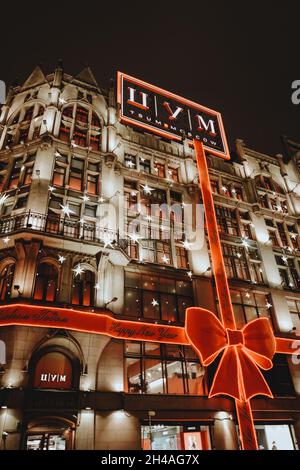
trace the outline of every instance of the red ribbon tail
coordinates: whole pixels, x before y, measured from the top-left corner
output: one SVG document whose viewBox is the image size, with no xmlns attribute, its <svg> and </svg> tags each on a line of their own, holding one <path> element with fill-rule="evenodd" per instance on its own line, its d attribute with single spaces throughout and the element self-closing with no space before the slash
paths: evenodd
<svg viewBox="0 0 300 470">
<path fill-rule="evenodd" d="M 235 351 L 235 347 L 228 347 L 223 354 L 214 378 L 212 386 L 209 394 L 209 398 L 218 395 L 228 395 L 234 398 L 239 400 L 241 399 L 241 395 L 239 387 L 239 382 L 238 375 L 239 377 L 238 357 Z"/>
<path fill-rule="evenodd" d="M 244 349 L 240 349 L 238 353 L 240 368 L 241 376 L 240 381 L 242 382 L 243 394 L 245 399 L 248 400 L 257 395 L 264 395 L 273 398 L 273 395 L 265 379 L 260 370 L 251 357 Z"/>
</svg>

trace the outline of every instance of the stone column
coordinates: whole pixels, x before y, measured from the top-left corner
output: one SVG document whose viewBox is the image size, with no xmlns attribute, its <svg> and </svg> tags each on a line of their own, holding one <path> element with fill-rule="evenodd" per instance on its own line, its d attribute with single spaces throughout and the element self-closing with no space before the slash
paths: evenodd
<svg viewBox="0 0 300 470">
<path fill-rule="evenodd" d="M 216 413 L 215 417 L 214 426 L 214 430 L 215 450 L 238 450 L 238 440 L 235 422 L 231 419 L 229 413 L 220 411 Z"/>
</svg>

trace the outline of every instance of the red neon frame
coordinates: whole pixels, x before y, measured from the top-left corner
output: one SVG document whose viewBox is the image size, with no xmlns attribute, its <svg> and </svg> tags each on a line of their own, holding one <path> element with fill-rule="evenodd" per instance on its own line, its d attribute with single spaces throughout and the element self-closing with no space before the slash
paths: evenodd
<svg viewBox="0 0 300 470">
<path fill-rule="evenodd" d="M 136 126 L 172 140 L 182 141 L 182 138 L 171 133 L 157 128 L 153 126 L 142 123 L 136 120 L 123 115 L 122 109 L 123 99 L 123 80 L 124 78 L 133 83 L 142 86 L 147 89 L 156 93 L 175 100 L 189 107 L 204 111 L 209 114 L 217 118 L 223 144 L 224 148 L 224 152 L 219 151 L 204 145 L 202 146 L 210 153 L 226 160 L 230 160 L 230 156 L 225 131 L 221 114 L 218 112 L 177 95 L 154 85 L 148 83 L 119 71 L 117 73 L 117 101 L 120 106 L 120 119 L 123 123 Z M 191 139 L 188 140 L 192 143 Z"/>
</svg>

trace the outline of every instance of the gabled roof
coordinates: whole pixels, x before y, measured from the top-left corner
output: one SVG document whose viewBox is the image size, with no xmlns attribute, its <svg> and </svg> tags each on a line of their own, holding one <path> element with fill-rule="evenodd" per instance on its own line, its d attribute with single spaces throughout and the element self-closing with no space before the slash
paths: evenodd
<svg viewBox="0 0 300 470">
<path fill-rule="evenodd" d="M 83 82 L 96 87 L 99 88 L 99 86 L 93 73 L 90 67 L 85 67 L 77 76 L 76 74 L 75 79 Z"/>
<path fill-rule="evenodd" d="M 40 66 L 37 66 L 26 80 L 22 86 L 22 88 L 27 88 L 39 85 L 40 84 L 47 82 L 46 78 Z"/>
</svg>

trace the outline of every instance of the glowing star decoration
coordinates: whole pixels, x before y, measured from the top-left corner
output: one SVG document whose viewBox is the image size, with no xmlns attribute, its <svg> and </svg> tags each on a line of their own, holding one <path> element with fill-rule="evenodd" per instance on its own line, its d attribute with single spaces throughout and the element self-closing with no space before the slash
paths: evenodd
<svg viewBox="0 0 300 470">
<path fill-rule="evenodd" d="M 153 298 L 151 303 L 153 307 L 155 307 L 159 305 L 158 301 L 154 298 Z"/>
<path fill-rule="evenodd" d="M 98 200 L 99 203 L 101 203 L 105 202 L 105 199 L 101 196 Z"/>
<path fill-rule="evenodd" d="M 147 182 L 145 185 L 141 185 L 145 193 L 145 194 L 149 194 L 150 195 L 153 190 L 154 192 L 154 189 L 148 186 Z"/>
<path fill-rule="evenodd" d="M 293 240 L 296 240 L 298 235 L 299 234 L 293 233 L 290 234 L 290 235 Z"/>
<path fill-rule="evenodd" d="M 10 240 L 10 238 L 9 237 L 5 237 L 3 240 L 3 242 L 6 246 Z"/>
<path fill-rule="evenodd" d="M 165 254 L 162 256 L 162 261 L 166 264 L 168 264 L 170 260 Z"/>
<path fill-rule="evenodd" d="M 145 162 L 145 158 L 141 156 L 140 155 L 140 160 L 141 162 Z"/>
<path fill-rule="evenodd" d="M 113 240 L 111 238 L 108 233 L 104 233 L 102 238 L 101 240 L 104 245 L 104 248 L 107 248 L 108 246 L 112 248 L 113 250 L 114 248 L 114 246 L 112 244 Z"/>
<path fill-rule="evenodd" d="M 84 218 L 81 218 L 79 222 L 82 226 L 83 224 L 84 226 L 85 222 Z"/>
<path fill-rule="evenodd" d="M 242 241 L 242 245 L 247 248 L 249 245 L 247 239 L 243 239 Z"/>
<path fill-rule="evenodd" d="M 60 97 L 59 99 L 59 103 L 61 104 L 65 104 L 67 101 L 63 98 Z"/>
<path fill-rule="evenodd" d="M 78 147 L 78 146 L 73 139 L 71 142 L 71 146 L 74 148 Z"/>
<path fill-rule="evenodd" d="M 248 292 L 246 292 L 245 296 L 246 298 L 250 298 L 250 293 Z"/>
<path fill-rule="evenodd" d="M 78 276 L 80 276 L 84 271 L 84 270 L 79 263 L 73 270 L 75 277 Z"/>
<path fill-rule="evenodd" d="M 1 208 L 8 197 L 5 193 L 4 195 L 1 195 L 0 198 L 0 206 Z"/>
<path fill-rule="evenodd" d="M 132 197 L 136 197 L 136 192 L 135 191 L 131 191 L 131 195 Z"/>
<path fill-rule="evenodd" d="M 187 274 L 191 279 L 193 275 L 193 272 L 192 271 L 188 271 Z"/>
<path fill-rule="evenodd" d="M 287 263 L 288 259 L 287 257 L 283 255 L 284 256 L 281 256 L 282 261 L 285 263 Z"/>
<path fill-rule="evenodd" d="M 61 264 L 63 264 L 66 259 L 63 255 L 58 255 L 58 259 Z"/>
<path fill-rule="evenodd" d="M 266 308 L 270 309 L 272 306 L 272 304 L 268 302 L 266 302 Z"/>
<path fill-rule="evenodd" d="M 227 191 L 227 187 L 226 186 L 222 186 L 222 188 L 221 188 L 224 193 L 228 192 Z"/>
<path fill-rule="evenodd" d="M 141 238 L 136 232 L 135 233 L 129 234 L 129 238 L 135 243 L 139 241 Z"/>
<path fill-rule="evenodd" d="M 55 157 L 61 157 L 61 154 L 57 151 L 55 151 Z"/>
<path fill-rule="evenodd" d="M 100 289 L 100 283 L 96 283 L 94 287 L 96 290 Z"/>
<path fill-rule="evenodd" d="M 242 256 L 242 254 L 238 252 L 237 255 L 238 258 L 241 258 Z"/>
<path fill-rule="evenodd" d="M 135 166 L 133 162 L 130 160 L 128 162 L 127 160 L 126 166 L 130 168 L 133 168 Z"/>
<path fill-rule="evenodd" d="M 191 245 L 186 239 L 183 243 L 183 247 L 187 250 L 189 250 L 191 246 Z"/>
<path fill-rule="evenodd" d="M 67 216 L 69 219 L 71 214 L 75 214 L 75 212 L 74 211 L 70 209 L 68 205 L 61 205 L 60 203 L 61 210 L 65 216 Z"/>
<path fill-rule="evenodd" d="M 86 202 L 90 200 L 90 198 L 86 195 L 85 195 L 81 197 L 85 203 Z"/>
<path fill-rule="evenodd" d="M 51 186 L 49 186 L 48 189 L 51 193 L 55 190 L 55 187 Z"/>
</svg>

